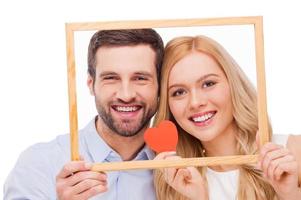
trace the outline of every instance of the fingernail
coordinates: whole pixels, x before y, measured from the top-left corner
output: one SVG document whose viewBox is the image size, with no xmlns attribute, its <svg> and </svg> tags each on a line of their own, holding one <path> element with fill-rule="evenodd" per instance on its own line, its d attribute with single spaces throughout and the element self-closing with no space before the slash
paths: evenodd
<svg viewBox="0 0 301 200">
<path fill-rule="evenodd" d="M 91 169 L 92 165 L 91 163 L 85 163 L 85 168 L 87 169 Z"/>
</svg>

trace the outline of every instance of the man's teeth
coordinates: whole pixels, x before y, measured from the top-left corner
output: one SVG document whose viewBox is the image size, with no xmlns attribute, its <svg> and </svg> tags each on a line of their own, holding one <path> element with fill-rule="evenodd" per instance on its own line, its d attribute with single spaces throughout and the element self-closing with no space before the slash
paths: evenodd
<svg viewBox="0 0 301 200">
<path fill-rule="evenodd" d="M 191 119 L 195 122 L 203 122 L 211 118 L 214 114 L 213 113 L 210 113 L 197 117 Z"/>
<path fill-rule="evenodd" d="M 117 111 L 122 112 L 132 112 L 138 110 L 138 107 L 127 107 L 117 106 L 116 109 Z"/>
</svg>

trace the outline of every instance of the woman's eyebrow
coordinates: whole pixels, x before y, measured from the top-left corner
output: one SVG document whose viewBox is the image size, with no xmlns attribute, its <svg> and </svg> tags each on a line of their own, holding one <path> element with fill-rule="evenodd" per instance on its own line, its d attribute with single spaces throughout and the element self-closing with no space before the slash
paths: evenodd
<svg viewBox="0 0 301 200">
<path fill-rule="evenodd" d="M 207 74 L 201 77 L 196 81 L 199 82 L 200 82 L 206 79 L 211 76 L 218 77 L 220 76 L 218 74 L 210 73 L 211 74 Z"/>
<path fill-rule="evenodd" d="M 210 73 L 211 74 L 207 74 L 205 75 L 200 77 L 197 81 L 198 82 L 200 82 L 208 78 L 209 77 L 214 76 L 215 77 L 219 77 L 219 75 L 218 74 Z M 183 84 L 175 83 L 176 84 L 172 84 L 172 85 L 168 87 L 168 91 L 169 90 L 173 87 L 178 87 L 183 86 Z"/>
</svg>

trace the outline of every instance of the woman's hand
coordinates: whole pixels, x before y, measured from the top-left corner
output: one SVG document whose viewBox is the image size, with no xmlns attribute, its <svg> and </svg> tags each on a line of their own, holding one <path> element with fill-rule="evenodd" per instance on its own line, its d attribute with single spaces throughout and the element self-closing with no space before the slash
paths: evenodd
<svg viewBox="0 0 301 200">
<path fill-rule="evenodd" d="M 165 181 L 173 188 L 180 193 L 185 196 L 192 200 L 196 199 L 197 200 L 207 200 L 208 198 L 208 193 L 204 183 L 204 181 L 201 175 L 198 170 L 194 167 L 189 167 L 185 168 L 167 168 L 161 169 L 162 174 L 163 173 Z M 155 160 L 173 160 L 180 159 L 182 158 L 178 156 L 177 157 L 175 152 L 165 152 L 158 154 L 155 158 Z"/>
<path fill-rule="evenodd" d="M 296 160 L 292 153 L 288 149 L 276 144 L 272 143 L 267 143 L 261 148 L 260 153 L 258 167 L 263 171 L 263 175 L 273 187 L 277 194 L 280 199 L 300 199 L 300 189 L 298 186 L 298 165 Z"/>
</svg>

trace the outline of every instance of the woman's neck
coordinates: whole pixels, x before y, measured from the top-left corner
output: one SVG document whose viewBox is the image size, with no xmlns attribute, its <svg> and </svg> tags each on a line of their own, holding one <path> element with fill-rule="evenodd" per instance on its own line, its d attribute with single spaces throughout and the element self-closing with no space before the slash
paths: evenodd
<svg viewBox="0 0 301 200">
<path fill-rule="evenodd" d="M 217 137 L 210 141 L 203 141 L 201 142 L 203 146 L 205 155 L 207 157 L 223 156 L 227 156 L 236 155 L 237 153 L 237 142 L 236 138 L 237 128 L 235 124 L 233 123 L 227 127 L 223 133 L 218 135 Z M 232 170 L 237 168 L 237 166 L 233 166 L 227 165 L 229 166 L 217 166 L 209 167 L 212 169 L 218 171 L 225 171 Z"/>
</svg>

